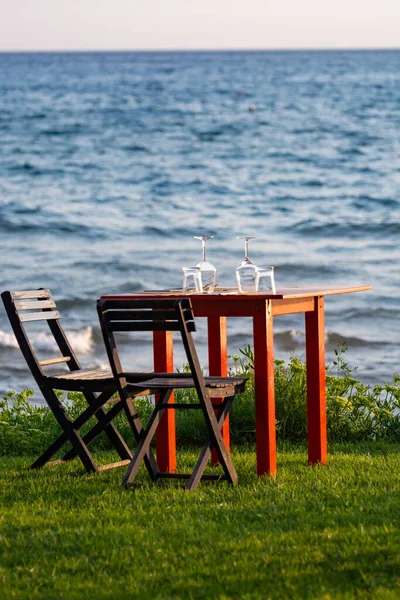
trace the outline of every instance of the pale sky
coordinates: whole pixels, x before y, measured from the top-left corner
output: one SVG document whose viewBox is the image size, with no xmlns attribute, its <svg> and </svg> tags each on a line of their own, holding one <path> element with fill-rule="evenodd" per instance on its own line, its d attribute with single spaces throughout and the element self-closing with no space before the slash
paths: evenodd
<svg viewBox="0 0 400 600">
<path fill-rule="evenodd" d="M 400 0 L 0 0 L 0 51 L 37 50 L 108 50 L 217 49 L 335 48 L 381 48 L 400 47 Z"/>
</svg>

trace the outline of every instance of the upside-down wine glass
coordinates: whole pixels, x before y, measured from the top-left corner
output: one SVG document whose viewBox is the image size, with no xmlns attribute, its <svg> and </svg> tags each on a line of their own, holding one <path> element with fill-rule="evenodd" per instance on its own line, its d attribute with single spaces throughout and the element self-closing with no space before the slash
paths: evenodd
<svg viewBox="0 0 400 600">
<path fill-rule="evenodd" d="M 194 236 L 194 238 L 200 240 L 202 243 L 202 260 L 196 265 L 200 270 L 202 289 L 204 293 L 211 293 L 214 291 L 216 284 L 216 268 L 210 263 L 206 259 L 206 241 L 213 238 L 215 236 Z"/>
<path fill-rule="evenodd" d="M 255 264 L 251 262 L 248 256 L 248 243 L 250 239 L 255 239 L 255 236 L 247 236 L 243 237 L 237 237 L 237 239 L 245 239 L 245 257 L 236 270 L 236 276 L 239 290 L 241 293 L 246 292 L 252 292 L 257 291 L 258 282 L 257 273 L 257 268 Z"/>
</svg>

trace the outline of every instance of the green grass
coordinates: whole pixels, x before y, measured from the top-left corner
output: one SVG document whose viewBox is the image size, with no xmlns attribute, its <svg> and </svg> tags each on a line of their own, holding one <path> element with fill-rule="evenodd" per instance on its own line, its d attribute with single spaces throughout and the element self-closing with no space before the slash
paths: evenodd
<svg viewBox="0 0 400 600">
<path fill-rule="evenodd" d="M 140 472 L 137 486 L 128 490 L 121 490 L 122 469 L 91 475 L 84 474 L 79 462 L 32 472 L 26 470 L 30 457 L 0 458 L 0 599 L 107 599 L 156 598 L 209 599 L 356 598 L 387 599 L 400 598 L 400 445 L 380 442 L 331 446 L 329 467 L 307 467 L 305 446 L 280 445 L 277 479 L 255 477 L 255 455 L 252 446 L 233 449 L 233 458 L 239 474 L 239 486 L 231 487 L 226 483 L 202 483 L 194 493 L 187 493 L 172 483 L 163 488 L 150 483 L 145 469 Z M 189 449 L 179 455 L 183 463 L 192 462 L 197 452 Z M 107 463 L 109 455 L 101 454 L 101 459 Z"/>
</svg>

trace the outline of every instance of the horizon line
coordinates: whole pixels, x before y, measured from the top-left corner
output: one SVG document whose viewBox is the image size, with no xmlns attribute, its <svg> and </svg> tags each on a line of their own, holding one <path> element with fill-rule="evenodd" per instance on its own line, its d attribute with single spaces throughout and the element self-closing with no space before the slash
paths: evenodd
<svg viewBox="0 0 400 600">
<path fill-rule="evenodd" d="M 349 47 L 345 46 L 341 47 L 322 47 L 277 47 L 263 48 L 259 47 L 233 48 L 149 48 L 123 49 L 26 49 L 0 49 L 0 54 L 31 54 L 35 53 L 39 54 L 66 53 L 64 54 L 85 53 L 194 53 L 239 52 L 316 52 L 367 51 L 396 51 L 400 50 L 400 46 L 371 46 Z"/>
</svg>

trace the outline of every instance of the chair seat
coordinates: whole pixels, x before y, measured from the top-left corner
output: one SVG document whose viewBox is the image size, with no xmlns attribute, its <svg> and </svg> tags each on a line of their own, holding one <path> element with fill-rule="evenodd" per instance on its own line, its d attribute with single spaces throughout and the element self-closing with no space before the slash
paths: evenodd
<svg viewBox="0 0 400 600">
<path fill-rule="evenodd" d="M 81 370 L 67 371 L 51 375 L 51 378 L 73 380 L 100 380 L 108 379 L 114 383 L 114 379 L 111 370 L 93 369 L 79 369 Z"/>
<path fill-rule="evenodd" d="M 47 377 L 47 381 L 56 389 L 68 391 L 79 391 L 83 392 L 90 391 L 94 392 L 99 391 L 99 386 L 101 386 L 101 390 L 116 391 L 116 385 L 111 370 L 95 369 L 80 369 L 78 370 L 68 371 L 52 374 Z"/>
<path fill-rule="evenodd" d="M 172 377 L 155 378 L 135 383 L 129 383 L 128 388 L 131 393 L 134 389 L 143 391 L 146 390 L 150 393 L 157 393 L 163 390 L 171 388 L 178 389 L 187 389 L 196 387 L 193 377 Z M 230 377 L 204 377 L 206 387 L 209 393 L 210 397 L 229 397 L 244 392 L 245 388 L 246 378 Z"/>
</svg>

